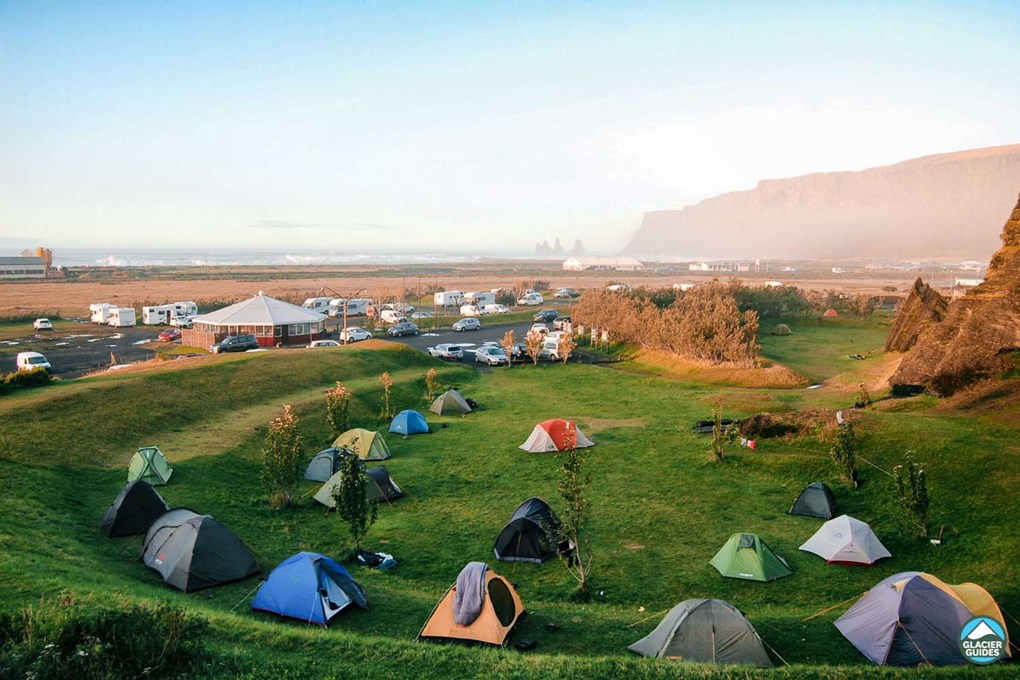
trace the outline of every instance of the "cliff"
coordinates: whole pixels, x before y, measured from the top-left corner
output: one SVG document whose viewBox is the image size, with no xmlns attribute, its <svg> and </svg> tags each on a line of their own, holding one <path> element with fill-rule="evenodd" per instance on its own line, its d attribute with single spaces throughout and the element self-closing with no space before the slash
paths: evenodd
<svg viewBox="0 0 1020 680">
<path fill-rule="evenodd" d="M 919 278 L 914 283 L 911 293 L 900 308 L 885 345 L 885 351 L 905 352 L 913 347 L 921 333 L 932 323 L 941 322 L 945 317 L 948 307 L 948 300 Z"/>
<path fill-rule="evenodd" d="M 793 178 L 761 181 L 754 189 L 721 195 L 681 209 L 646 213 L 642 225 L 625 249 L 623 254 L 692 259 L 834 259 L 868 257 L 962 257 L 983 259 L 996 247 L 994 227 L 1012 205 L 1020 179 L 1020 145 L 1009 145 L 925 157 L 856 172 L 819 173 Z"/>
</svg>

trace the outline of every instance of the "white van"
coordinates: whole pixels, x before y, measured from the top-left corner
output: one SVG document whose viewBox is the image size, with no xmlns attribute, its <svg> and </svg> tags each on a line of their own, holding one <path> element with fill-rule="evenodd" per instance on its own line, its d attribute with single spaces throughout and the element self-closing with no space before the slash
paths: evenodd
<svg viewBox="0 0 1020 680">
<path fill-rule="evenodd" d="M 113 307 L 109 312 L 108 325 L 115 327 L 126 327 L 135 326 L 136 322 L 136 316 L 134 308 Z"/>
<path fill-rule="evenodd" d="M 108 323 L 110 310 L 114 308 L 114 305 L 107 303 L 95 303 L 89 305 L 90 317 L 90 321 L 94 323 L 104 324 Z"/>
<path fill-rule="evenodd" d="M 407 320 L 405 315 L 401 312 L 393 309 L 385 309 L 381 311 L 380 320 L 384 323 L 390 323 L 392 324 Z"/>
<path fill-rule="evenodd" d="M 459 313 L 463 317 L 477 317 L 481 315 L 481 311 L 477 305 L 473 304 L 465 304 L 460 307 Z"/>
<path fill-rule="evenodd" d="M 324 314 L 328 313 L 329 306 L 332 298 L 328 297 L 315 297 L 306 299 L 302 304 L 301 307 Z"/>
<path fill-rule="evenodd" d="M 48 370 L 52 368 L 45 356 L 40 353 L 31 351 L 18 353 L 16 357 L 17 371 L 27 371 L 39 368 Z"/>
<path fill-rule="evenodd" d="M 536 292 L 529 292 L 518 299 L 517 304 L 524 306 L 537 306 L 544 303 L 544 299 L 542 295 Z"/>
<path fill-rule="evenodd" d="M 502 304 L 486 304 L 481 309 L 482 314 L 486 315 L 499 314 L 506 314 L 510 312 L 507 306 Z"/>
</svg>

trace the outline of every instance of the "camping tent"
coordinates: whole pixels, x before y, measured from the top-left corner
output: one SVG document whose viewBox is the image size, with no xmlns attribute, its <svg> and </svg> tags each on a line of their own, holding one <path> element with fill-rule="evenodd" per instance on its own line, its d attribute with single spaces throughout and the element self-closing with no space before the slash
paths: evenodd
<svg viewBox="0 0 1020 680">
<path fill-rule="evenodd" d="M 781 323 L 774 326 L 771 332 L 772 335 L 783 336 L 788 336 L 792 334 L 790 327 L 785 324 Z"/>
<path fill-rule="evenodd" d="M 325 482 L 336 473 L 343 455 L 355 455 L 348 449 L 341 449 L 334 446 L 323 450 L 316 454 L 311 460 L 306 468 L 304 479 L 310 481 Z"/>
<path fill-rule="evenodd" d="M 792 570 L 784 559 L 772 551 L 770 547 L 755 534 L 745 533 L 737 533 L 732 535 L 710 562 L 724 577 L 737 578 L 761 581 L 769 581 L 793 574 Z"/>
<path fill-rule="evenodd" d="M 384 460 L 392 456 L 389 449 L 380 433 L 358 428 L 348 430 L 336 438 L 332 444 L 333 448 L 353 450 L 362 460 Z"/>
<path fill-rule="evenodd" d="M 174 508 L 155 520 L 147 532 L 142 549 L 142 561 L 149 567 L 159 572 L 166 583 L 183 591 L 188 592 L 246 578 L 260 571 L 257 561 L 246 545 L 226 527 L 208 515 L 200 515 L 186 508 Z"/>
<path fill-rule="evenodd" d="M 156 446 L 139 448 L 130 461 L 127 481 L 129 482 L 141 479 L 154 486 L 167 484 L 173 469 L 162 452 Z"/>
<path fill-rule="evenodd" d="M 825 310 L 822 316 L 826 318 L 833 318 L 839 316 L 838 311 L 833 308 L 829 308 Z"/>
<path fill-rule="evenodd" d="M 536 425 L 528 439 L 519 448 L 529 452 L 539 452 L 560 451 L 572 448 L 584 448 L 594 446 L 593 442 L 579 429 L 573 421 L 558 419 L 550 419 Z"/>
<path fill-rule="evenodd" d="M 367 611 L 368 607 L 364 590 L 343 567 L 330 558 L 320 554 L 308 552 L 301 552 L 286 559 L 274 569 L 260 587 L 251 605 L 254 609 L 325 626 L 344 609 L 353 604 Z"/>
<path fill-rule="evenodd" d="M 879 665 L 910 666 L 926 663 L 937 666 L 967 664 L 959 647 L 960 635 L 965 623 L 974 616 L 985 616 L 998 621 L 1005 633 L 1006 625 L 995 601 L 987 591 L 973 583 L 950 585 L 927 573 L 903 572 L 884 579 L 865 594 L 842 616 L 835 622 L 835 626 L 866 658 Z M 1009 656 L 1009 646 L 1007 638 L 1004 652 Z"/>
<path fill-rule="evenodd" d="M 154 520 L 168 511 L 168 505 L 151 484 L 141 479 L 126 484 L 106 512 L 101 523 L 101 530 L 108 538 L 120 537 L 145 533 Z"/>
<path fill-rule="evenodd" d="M 833 494 L 830 488 L 822 482 L 812 482 L 802 491 L 789 510 L 788 514 L 799 515 L 829 519 L 833 518 L 837 512 L 837 505 Z"/>
<path fill-rule="evenodd" d="M 764 648 L 760 638 L 746 616 L 730 603 L 722 600 L 697 598 L 683 601 L 672 609 L 649 635 L 629 646 L 629 650 L 647 657 L 686 661 L 731 664 L 748 664 L 767 668 L 773 665 Z"/>
<path fill-rule="evenodd" d="M 556 534 L 558 523 L 550 506 L 542 499 L 534 497 L 526 500 L 518 506 L 507 523 L 498 536 L 493 549 L 496 559 L 502 561 L 516 561 L 540 563 L 549 558 L 555 556 Z"/>
<path fill-rule="evenodd" d="M 472 410 L 470 406 L 462 396 L 455 389 L 450 389 L 437 397 L 432 403 L 429 410 L 437 415 L 459 415 L 468 413 Z"/>
<path fill-rule="evenodd" d="M 400 412 L 392 421 L 388 432 L 402 434 L 406 436 L 416 434 L 430 432 L 428 424 L 424 417 L 419 412 L 412 410 L 406 410 Z"/>
<path fill-rule="evenodd" d="M 878 560 L 887 557 L 891 557 L 891 553 L 883 546 L 868 524 L 846 515 L 825 522 L 807 542 L 800 546 L 800 550 L 813 553 L 825 559 L 829 563 L 871 565 Z"/>
<path fill-rule="evenodd" d="M 385 466 L 366 468 L 365 473 L 368 478 L 366 482 L 366 494 L 370 502 L 387 502 L 403 496 L 403 492 L 390 476 Z M 331 509 L 337 507 L 331 493 L 333 488 L 339 484 L 342 477 L 342 472 L 337 472 L 328 479 L 314 496 L 315 500 Z"/>
<path fill-rule="evenodd" d="M 437 641 L 453 641 L 500 646 L 505 645 L 513 628 L 524 612 L 524 607 L 515 589 L 506 579 L 490 570 L 482 563 L 475 562 L 467 564 L 458 577 L 456 584 L 450 588 L 437 605 L 419 634 L 419 639 Z"/>
</svg>

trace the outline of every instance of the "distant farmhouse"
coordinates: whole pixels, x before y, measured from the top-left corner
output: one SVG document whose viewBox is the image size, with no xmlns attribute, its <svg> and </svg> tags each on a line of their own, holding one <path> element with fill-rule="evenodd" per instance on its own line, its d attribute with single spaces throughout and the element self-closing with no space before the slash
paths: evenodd
<svg viewBox="0 0 1020 680">
<path fill-rule="evenodd" d="M 643 264 L 634 258 L 626 257 L 599 257 L 575 256 L 569 258 L 562 263 L 562 270 L 569 271 L 602 270 L 631 271 L 638 271 L 643 269 Z"/>
<path fill-rule="evenodd" d="M 46 277 L 47 269 L 46 262 L 42 257 L 30 256 L 21 256 L 17 257 L 0 257 L 0 280 L 21 279 L 41 279 Z"/>
</svg>

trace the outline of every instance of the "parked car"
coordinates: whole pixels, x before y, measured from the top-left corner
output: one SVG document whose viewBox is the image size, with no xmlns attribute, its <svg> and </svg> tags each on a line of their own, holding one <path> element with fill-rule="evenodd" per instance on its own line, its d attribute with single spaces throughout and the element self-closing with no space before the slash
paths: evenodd
<svg viewBox="0 0 1020 680">
<path fill-rule="evenodd" d="M 557 331 L 551 331 L 546 334 L 546 340 L 555 340 L 559 341 L 559 339 L 567 335 L 567 331 L 559 330 Z"/>
<path fill-rule="evenodd" d="M 511 354 L 510 356 L 512 361 L 524 361 L 527 357 L 527 346 L 523 343 L 516 343 L 512 348 Z"/>
<path fill-rule="evenodd" d="M 387 334 L 392 337 L 401 337 L 411 335 L 418 335 L 420 331 L 418 325 L 409 321 L 403 321 L 394 325 L 387 330 Z"/>
<path fill-rule="evenodd" d="M 414 320 L 423 319 L 428 319 L 433 318 L 433 314 L 431 312 L 424 310 L 414 311 L 409 317 Z"/>
<path fill-rule="evenodd" d="M 229 352 L 237 352 L 258 349 L 259 345 L 256 336 L 252 334 L 243 334 L 234 336 L 228 336 L 219 342 L 210 346 L 210 351 L 214 354 Z"/>
<path fill-rule="evenodd" d="M 536 313 L 533 317 L 533 321 L 538 322 L 551 322 L 559 317 L 559 312 L 554 309 L 545 309 Z"/>
<path fill-rule="evenodd" d="M 453 323 L 451 327 L 453 331 L 459 332 L 463 331 L 478 330 L 482 328 L 480 321 L 476 318 L 463 318 Z"/>
<path fill-rule="evenodd" d="M 460 307 L 460 312 L 461 316 L 468 317 L 475 317 L 480 316 L 482 312 L 478 306 L 474 304 L 465 304 Z"/>
<path fill-rule="evenodd" d="M 383 309 L 380 315 L 380 320 L 384 323 L 391 323 L 393 324 L 407 321 L 406 316 L 400 311 L 393 309 Z"/>
<path fill-rule="evenodd" d="M 502 347 L 494 346 L 482 346 L 477 349 L 475 355 L 475 361 L 481 363 L 485 363 L 491 366 L 496 366 L 504 364 L 509 364 L 509 358 Z"/>
<path fill-rule="evenodd" d="M 547 325 L 543 323 L 535 323 L 529 330 L 529 332 L 538 332 L 544 336 L 550 331 Z"/>
<path fill-rule="evenodd" d="M 541 294 L 533 292 L 532 293 L 528 293 L 520 297 L 517 301 L 517 305 L 528 306 L 536 306 L 544 303 L 544 299 Z"/>
<path fill-rule="evenodd" d="M 558 339 L 552 339 L 546 338 L 538 355 L 539 360 L 559 361 L 561 358 L 559 354 L 559 343 Z"/>
<path fill-rule="evenodd" d="M 460 361 L 463 356 L 463 350 L 459 345 L 448 343 L 444 343 L 435 346 L 426 348 L 426 351 L 430 356 L 450 361 Z"/>
<path fill-rule="evenodd" d="M 339 341 L 345 344 L 353 343 L 373 338 L 371 333 L 360 327 L 350 327 L 341 330 L 338 337 Z"/>
<path fill-rule="evenodd" d="M 47 318 L 38 318 L 33 322 L 33 326 L 34 330 L 51 330 L 53 329 L 51 321 Z"/>
<path fill-rule="evenodd" d="M 30 351 L 18 353 L 16 357 L 16 366 L 18 371 L 27 371 L 39 368 L 48 370 L 52 368 L 45 356 L 37 352 Z"/>
<path fill-rule="evenodd" d="M 554 297 L 563 299 L 566 298 L 574 298 L 579 296 L 581 294 L 577 291 L 572 289 L 566 288 L 560 288 L 554 293 Z"/>
<path fill-rule="evenodd" d="M 158 340 L 162 342 L 172 342 L 181 339 L 182 333 L 180 328 L 170 328 L 161 332 L 158 336 Z"/>
<path fill-rule="evenodd" d="M 572 320 L 570 316 L 560 316 L 553 320 L 553 326 L 555 330 L 564 330 L 568 326 L 572 325 Z"/>
<path fill-rule="evenodd" d="M 505 314 L 509 313 L 509 309 L 506 305 L 500 304 L 486 304 L 481 308 L 481 312 L 483 315 L 500 314 Z"/>
<path fill-rule="evenodd" d="M 325 348 L 340 347 L 342 344 L 334 340 L 325 339 L 323 340 L 317 340 L 313 341 L 307 345 L 307 348 Z"/>
<path fill-rule="evenodd" d="M 174 327 L 185 328 L 191 328 L 193 325 L 193 316 L 177 317 L 175 316 L 170 319 L 170 325 Z"/>
</svg>

